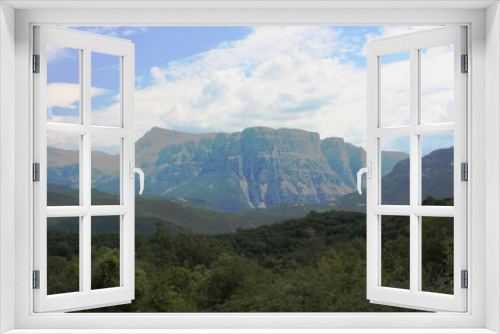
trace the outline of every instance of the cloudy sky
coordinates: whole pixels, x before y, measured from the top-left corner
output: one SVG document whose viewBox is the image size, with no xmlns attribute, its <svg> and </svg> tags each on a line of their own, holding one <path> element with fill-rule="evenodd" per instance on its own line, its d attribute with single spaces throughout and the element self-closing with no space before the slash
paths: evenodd
<svg viewBox="0 0 500 334">
<path fill-rule="evenodd" d="M 132 40 L 136 50 L 136 81 L 135 104 L 136 140 L 154 126 L 186 132 L 235 132 L 251 126 L 258 126 L 298 128 L 319 133 L 322 138 L 341 137 L 352 144 L 366 146 L 366 43 L 373 39 L 409 33 L 430 27 L 377 27 L 267 26 L 262 27 L 71 27 L 80 30 Z M 422 66 L 422 120 L 429 123 L 453 121 L 453 78 L 446 75 L 454 67 L 449 61 L 454 48 L 447 46 L 423 51 Z M 78 121 L 78 51 L 57 47 L 50 47 L 48 53 L 49 70 L 48 83 L 48 121 L 73 123 Z M 382 58 L 382 122 L 384 126 L 406 125 L 409 119 L 409 97 L 408 56 L 403 54 Z M 94 125 L 116 126 L 118 122 L 119 60 L 114 56 L 92 54 L 92 121 Z M 424 154 L 433 149 L 453 145 L 450 135 L 427 141 Z M 386 149 L 407 151 L 405 140 L 387 140 Z M 102 149 L 111 152 L 117 148 L 102 142 Z"/>
</svg>

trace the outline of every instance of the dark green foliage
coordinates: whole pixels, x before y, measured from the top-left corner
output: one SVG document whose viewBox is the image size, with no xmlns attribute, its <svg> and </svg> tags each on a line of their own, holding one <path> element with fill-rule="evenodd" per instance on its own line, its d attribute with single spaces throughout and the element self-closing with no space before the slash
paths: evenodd
<svg viewBox="0 0 500 334">
<path fill-rule="evenodd" d="M 78 232 L 67 230 L 52 231 L 48 232 L 47 257 L 47 266 L 48 294 L 57 294 L 61 293 L 74 292 L 79 290 L 79 237 Z M 71 227 L 74 218 L 67 218 L 67 222 L 66 226 Z"/>
<path fill-rule="evenodd" d="M 58 294 L 79 291 L 79 256 L 68 258 L 60 256 L 48 256 L 47 261 L 47 270 L 48 274 L 47 277 L 48 281 L 47 294 Z"/>
<path fill-rule="evenodd" d="M 94 312 L 378 312 L 385 311 L 398 312 L 407 310 L 373 304 L 366 300 L 366 216 L 360 213 L 330 211 L 324 213 L 312 212 L 300 219 L 289 220 L 273 225 L 237 231 L 231 234 L 209 235 L 181 231 L 175 233 L 161 222 L 157 222 L 154 234 L 136 234 L 136 298 L 131 304 L 94 310 Z M 424 260 L 423 286 L 429 291 L 452 293 L 452 256 L 453 242 L 450 238 L 450 223 L 430 221 L 430 228 L 424 227 L 422 233 L 429 246 L 422 249 Z M 408 281 L 408 271 L 402 270 L 408 258 L 408 226 L 403 217 L 384 217 L 386 225 L 383 241 L 383 253 L 392 254 L 392 261 L 383 267 L 386 286 L 403 287 Z M 109 232 L 94 235 L 92 239 L 94 250 L 92 287 L 114 286 L 119 282 L 118 271 L 118 233 Z M 67 270 L 75 260 L 60 257 L 59 271 Z M 451 199 L 437 200 L 428 197 L 425 202 L 436 205 Z M 49 248 L 55 248 L 52 244 L 49 236 Z"/>
<path fill-rule="evenodd" d="M 110 249 L 105 246 L 98 249 L 93 252 L 92 261 L 92 289 L 99 289 L 115 287 L 120 287 L 120 253 L 118 249 Z"/>
<path fill-rule="evenodd" d="M 453 277 L 454 263 L 454 219 L 443 217 L 422 217 L 422 289 L 425 291 L 453 294 L 453 287 L 454 281 Z M 453 205 L 453 199 L 446 199 L 432 205 L 449 205 Z M 427 198 L 427 202 L 436 201 L 431 198 Z"/>
<path fill-rule="evenodd" d="M 382 216 L 381 222 L 382 240 L 382 285 L 388 287 L 410 289 L 410 216 Z"/>
</svg>

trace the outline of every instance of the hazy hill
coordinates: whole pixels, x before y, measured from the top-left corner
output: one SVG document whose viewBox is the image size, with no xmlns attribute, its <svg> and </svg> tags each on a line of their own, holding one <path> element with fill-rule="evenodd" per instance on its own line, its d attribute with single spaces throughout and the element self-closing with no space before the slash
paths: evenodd
<svg viewBox="0 0 500 334">
<path fill-rule="evenodd" d="M 174 234 L 181 230 L 210 234 L 234 232 L 239 229 L 244 229 L 277 223 L 283 220 L 303 217 L 311 211 L 324 212 L 332 209 L 331 203 L 315 204 L 285 204 L 270 208 L 250 210 L 234 213 L 219 212 L 185 205 L 166 199 L 152 198 L 136 196 L 136 209 L 135 215 L 136 221 L 135 232 L 150 234 L 156 232 L 155 222 L 161 222 L 170 227 Z M 47 194 L 48 205 L 78 205 L 78 190 L 66 186 L 50 185 Z M 100 205 L 118 202 L 118 196 L 114 194 L 92 189 L 92 205 Z M 74 225 L 71 221 L 64 218 L 51 218 L 51 230 L 68 230 L 73 231 Z M 101 232 L 106 226 L 114 217 L 98 217 L 101 219 L 93 221 L 94 231 Z"/>
<path fill-rule="evenodd" d="M 311 211 L 321 212 L 334 210 L 366 212 L 365 191 L 362 196 L 355 192 L 342 197 L 333 202 L 317 203 L 287 203 L 267 208 L 248 209 L 233 213 L 217 212 L 210 207 L 205 208 L 197 207 L 197 202 L 193 200 L 186 206 L 187 200 L 176 200 L 142 197 L 136 197 L 136 230 L 140 233 L 153 233 L 155 229 L 154 221 L 161 221 L 170 227 L 174 233 L 181 229 L 190 230 L 197 233 L 223 233 L 265 225 L 270 225 L 286 219 L 303 217 Z M 434 151 L 423 158 L 423 188 L 424 198 L 431 194 L 435 199 L 453 198 L 452 182 L 453 148 Z M 401 180 L 408 180 L 408 161 L 403 160 L 395 166 L 394 170 L 383 178 L 384 186 L 382 192 L 386 201 L 404 201 L 409 188 Z M 64 186 L 49 184 L 48 199 L 49 205 L 78 205 L 78 190 Z M 94 205 L 108 203 L 118 197 L 114 194 L 102 192 L 93 188 L 92 195 L 92 201 Z M 65 225 L 54 225 L 54 228 L 65 229 Z M 99 220 L 98 224 L 105 224 Z"/>
<path fill-rule="evenodd" d="M 157 128 L 153 128 L 136 142 L 136 164 L 142 168 L 146 174 L 145 195 L 175 199 L 180 203 L 229 212 L 255 208 L 264 208 L 290 203 L 319 203 L 332 201 L 355 190 L 355 174 L 365 164 L 366 154 L 364 149 L 345 142 L 340 138 L 328 138 L 321 140 L 319 134 L 295 129 L 273 129 L 262 127 L 253 127 L 240 132 L 197 134 L 186 133 Z M 76 187 L 78 171 L 76 166 L 77 156 L 75 152 L 50 148 L 49 161 L 53 156 L 56 163 L 49 165 L 48 182 Z M 93 186 L 100 190 L 118 193 L 118 176 L 117 157 L 95 151 L 92 155 L 93 162 L 92 177 Z M 383 172 L 389 172 L 398 161 L 407 158 L 406 154 L 398 152 L 383 152 L 387 164 L 383 166 Z"/>
<path fill-rule="evenodd" d="M 454 152 L 453 146 L 452 148 L 441 149 L 433 151 L 422 158 L 422 200 L 431 195 L 434 199 L 454 198 L 453 178 Z M 382 204 L 409 204 L 409 159 L 405 159 L 397 163 L 389 174 L 383 177 L 382 182 Z M 359 195 L 357 191 L 346 195 L 340 198 L 333 203 L 333 207 L 338 210 L 366 212 L 366 191 L 363 191 L 363 195 Z"/>
</svg>

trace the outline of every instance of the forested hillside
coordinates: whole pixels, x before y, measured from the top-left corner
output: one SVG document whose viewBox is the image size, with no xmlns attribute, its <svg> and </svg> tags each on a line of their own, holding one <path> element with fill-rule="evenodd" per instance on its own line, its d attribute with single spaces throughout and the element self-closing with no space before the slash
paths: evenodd
<svg viewBox="0 0 500 334">
<path fill-rule="evenodd" d="M 289 220 L 273 225 L 239 231 L 229 234 L 210 235 L 185 232 L 173 233 L 168 226 L 158 221 L 154 234 L 136 234 L 136 299 L 130 304 L 97 310 L 101 312 L 129 311 L 136 312 L 335 312 L 401 311 L 403 310 L 369 303 L 366 299 L 366 265 L 365 214 L 359 213 L 330 211 L 323 213 L 311 212 L 303 218 Z M 426 242 L 423 246 L 424 270 L 423 285 L 427 291 L 453 293 L 453 224 L 443 219 L 435 218 L 422 226 Z M 49 231 L 49 289 L 52 293 L 72 291 L 78 287 L 77 252 L 68 249 L 78 244 L 76 232 Z M 399 287 L 406 285 L 409 278 L 408 225 L 398 217 L 384 220 L 383 246 L 382 253 L 391 255 L 384 261 L 382 277 L 385 286 Z M 93 270 L 92 287 L 115 286 L 119 280 L 118 234 L 101 233 L 92 237 L 93 256 L 92 263 Z M 437 204 L 441 202 L 429 198 L 427 204 Z"/>
</svg>

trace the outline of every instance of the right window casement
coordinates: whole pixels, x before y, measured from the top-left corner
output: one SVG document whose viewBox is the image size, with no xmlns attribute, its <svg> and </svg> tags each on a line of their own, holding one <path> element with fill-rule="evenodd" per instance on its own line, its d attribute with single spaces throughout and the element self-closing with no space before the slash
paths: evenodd
<svg viewBox="0 0 500 334">
<path fill-rule="evenodd" d="M 368 99 L 367 160 L 369 171 L 367 181 L 367 298 L 374 303 L 436 311 L 467 312 L 467 289 L 462 286 L 462 271 L 467 270 L 467 182 L 462 181 L 461 165 L 467 162 L 467 75 L 462 63 L 467 53 L 466 40 L 466 28 L 455 26 L 435 29 L 401 36 L 376 40 L 369 43 L 367 49 L 368 87 Z M 398 165 L 400 171 L 391 171 L 391 177 L 397 178 L 398 191 L 385 185 L 381 173 L 384 163 L 381 155 L 382 151 L 406 151 L 409 156 L 408 163 Z M 432 256 L 440 256 L 447 263 L 436 268 Z M 447 155 L 449 161 L 445 167 L 437 163 L 439 155 Z M 399 275 L 398 283 L 388 279 L 387 275 Z M 442 182 L 428 183 L 429 179 L 436 180 L 436 174 Z M 393 242 L 393 247 L 387 248 L 385 242 Z M 385 236 L 392 233 L 389 240 Z"/>
</svg>

